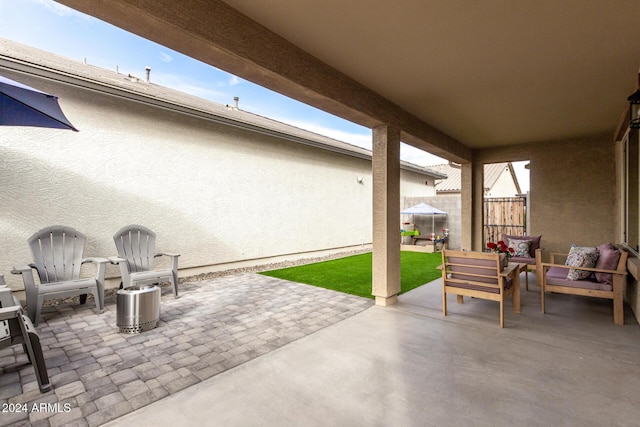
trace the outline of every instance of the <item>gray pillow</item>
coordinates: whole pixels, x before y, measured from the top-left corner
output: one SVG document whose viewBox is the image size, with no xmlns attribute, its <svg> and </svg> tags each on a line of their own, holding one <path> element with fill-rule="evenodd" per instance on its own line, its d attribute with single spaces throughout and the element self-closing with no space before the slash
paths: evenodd
<svg viewBox="0 0 640 427">
<path fill-rule="evenodd" d="M 532 241 L 530 240 L 510 238 L 508 241 L 508 247 L 513 248 L 512 256 L 516 257 L 520 257 L 531 258 L 530 249 Z"/>
<path fill-rule="evenodd" d="M 597 248 L 593 247 L 580 247 L 574 244 L 571 248 L 565 263 L 565 265 L 573 267 L 584 267 L 591 268 L 595 267 L 599 253 Z M 571 268 L 567 276 L 567 280 L 582 280 L 590 278 L 593 272 L 578 269 L 576 268 Z"/>
</svg>

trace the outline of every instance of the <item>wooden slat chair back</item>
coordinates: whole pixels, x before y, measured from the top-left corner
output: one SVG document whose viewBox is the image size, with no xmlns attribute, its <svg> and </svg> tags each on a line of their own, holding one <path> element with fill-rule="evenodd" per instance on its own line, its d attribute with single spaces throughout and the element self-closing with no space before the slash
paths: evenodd
<svg viewBox="0 0 640 427">
<path fill-rule="evenodd" d="M 28 362 L 32 364 L 34 369 L 39 388 L 42 393 L 49 391 L 51 387 L 39 337 L 30 319 L 23 314 L 22 307 L 9 288 L 4 285 L 4 277 L 0 275 L 0 349 L 21 344 L 28 357 Z"/>
<path fill-rule="evenodd" d="M 43 303 L 47 300 L 80 295 L 80 303 L 85 303 L 87 294 L 91 293 L 94 297 L 97 310 L 103 311 L 104 305 L 104 279 L 108 260 L 103 258 L 83 258 L 86 236 L 80 232 L 70 227 L 58 225 L 44 228 L 28 238 L 27 242 L 33 258 L 33 263 L 14 267 L 13 274 L 21 274 L 24 282 L 28 314 L 32 322 L 37 326 Z M 89 278 L 80 277 L 82 263 L 91 262 L 96 264 L 96 276 Z M 35 282 L 32 270 L 36 271 L 39 278 L 39 285 Z"/>
<path fill-rule="evenodd" d="M 117 231 L 113 236 L 117 251 L 119 256 L 111 258 L 111 262 L 120 266 L 122 278 L 122 284 L 124 288 L 147 284 L 152 284 L 167 281 L 172 285 L 174 296 L 178 298 L 178 254 L 172 254 L 163 252 L 155 253 L 156 233 L 141 225 L 133 224 L 124 227 Z M 156 269 L 154 259 L 160 256 L 168 256 L 171 260 L 171 267 L 166 269 Z"/>
<path fill-rule="evenodd" d="M 520 313 L 519 271 L 517 264 L 509 264 L 507 268 L 502 268 L 503 262 L 499 254 L 495 253 L 472 252 L 449 250 L 444 249 L 442 253 L 443 315 L 447 316 L 447 294 L 455 294 L 459 303 L 462 303 L 465 296 L 497 301 L 500 303 L 500 327 L 504 327 L 504 302 L 507 297 L 512 296 L 514 311 Z"/>
</svg>

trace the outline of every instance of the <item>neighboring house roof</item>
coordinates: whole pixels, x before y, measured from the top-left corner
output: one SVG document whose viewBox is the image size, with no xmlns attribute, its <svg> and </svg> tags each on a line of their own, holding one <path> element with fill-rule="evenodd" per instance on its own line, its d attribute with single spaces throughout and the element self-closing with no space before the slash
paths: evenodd
<svg viewBox="0 0 640 427">
<path fill-rule="evenodd" d="M 429 166 L 430 169 L 447 175 L 446 179 L 437 179 L 435 185 L 437 194 L 446 193 L 457 193 L 461 192 L 462 185 L 461 180 L 461 169 L 455 165 L 447 164 Z M 519 184 L 511 162 L 506 163 L 496 163 L 484 165 L 484 190 L 489 190 L 494 186 L 506 168 L 512 176 L 518 194 L 522 193 Z"/>
<path fill-rule="evenodd" d="M 436 180 L 435 185 L 437 193 L 456 193 L 460 192 L 462 187 L 461 182 L 461 174 L 460 169 L 450 164 L 442 164 L 438 165 L 433 165 L 429 168 L 444 174 L 448 177 L 445 179 Z"/>
<path fill-rule="evenodd" d="M 6 39 L 0 38 L 0 70 L 5 69 L 29 74 L 68 84 L 175 111 L 224 124 L 316 147 L 350 156 L 371 160 L 373 155 L 370 150 L 324 136 L 262 116 L 244 111 L 233 106 L 224 105 L 155 84 L 143 77 L 119 73 L 117 68 L 113 71 L 72 60 Z M 437 178 L 447 177 L 436 171 L 401 160 L 401 168 Z"/>
</svg>

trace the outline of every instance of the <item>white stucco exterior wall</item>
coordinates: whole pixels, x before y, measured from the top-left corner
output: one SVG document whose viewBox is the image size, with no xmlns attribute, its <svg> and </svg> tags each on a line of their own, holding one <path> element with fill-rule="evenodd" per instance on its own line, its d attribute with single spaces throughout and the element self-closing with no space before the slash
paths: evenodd
<svg viewBox="0 0 640 427">
<path fill-rule="evenodd" d="M 427 176 L 423 174 L 407 170 L 401 170 L 401 179 L 400 192 L 403 197 L 430 197 L 436 195 L 435 186 L 435 178 L 431 176 Z"/>
<path fill-rule="evenodd" d="M 0 271 L 14 290 L 23 287 L 20 278 L 9 273 L 13 265 L 32 262 L 25 240 L 40 228 L 58 224 L 74 227 L 88 236 L 85 256 L 111 256 L 116 254 L 112 236 L 122 226 L 133 223 L 145 225 L 158 233 L 157 250 L 179 253 L 181 270 L 265 258 L 370 244 L 372 229 L 372 185 L 370 161 L 324 150 L 105 95 L 37 79 L 26 81 L 23 75 L 20 80 L 60 96 L 60 103 L 67 116 L 80 132 L 36 128 L 4 127 L 0 135 L 0 191 L 2 203 Z M 414 172 L 403 173 L 403 190 L 414 194 L 427 177 Z M 118 276 L 117 267 L 108 266 L 107 276 Z"/>
</svg>

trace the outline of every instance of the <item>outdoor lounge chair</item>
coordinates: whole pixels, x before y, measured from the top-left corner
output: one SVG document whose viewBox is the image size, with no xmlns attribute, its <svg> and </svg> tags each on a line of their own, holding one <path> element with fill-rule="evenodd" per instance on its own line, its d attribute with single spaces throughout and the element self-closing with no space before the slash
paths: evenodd
<svg viewBox="0 0 640 427">
<path fill-rule="evenodd" d="M 33 365 L 37 382 L 42 393 L 49 391 L 51 387 L 39 337 L 29 318 L 23 314 L 22 307 L 17 299 L 12 294 L 11 290 L 4 285 L 4 276 L 0 276 L 0 349 L 16 345 L 22 344 L 24 350 L 27 354 L 29 362 Z"/>
<path fill-rule="evenodd" d="M 104 308 L 104 282 L 106 267 L 109 261 L 104 258 L 83 258 L 84 247 L 86 239 L 85 235 L 70 227 L 60 226 L 50 226 L 38 231 L 27 240 L 34 262 L 33 264 L 15 266 L 12 273 L 22 275 L 26 294 L 27 312 L 33 324 L 37 326 L 44 301 L 57 298 L 63 298 L 80 295 L 80 302 L 84 305 L 88 292 L 94 295 L 96 307 L 101 312 Z M 81 265 L 87 262 L 91 262 L 97 264 L 95 277 L 87 278 L 80 278 Z M 35 282 L 32 269 L 37 271 L 40 283 Z"/>
<path fill-rule="evenodd" d="M 505 267 L 503 259 L 504 254 L 447 250 L 442 250 L 443 315 L 447 316 L 447 294 L 456 294 L 458 303 L 463 303 L 463 297 L 467 296 L 500 302 L 500 327 L 504 328 L 504 304 L 507 297 L 511 296 L 514 312 L 520 313 L 520 298 L 519 263 L 510 263 Z"/>
<path fill-rule="evenodd" d="M 126 288 L 146 284 L 151 284 L 166 281 L 171 283 L 175 298 L 178 298 L 178 254 L 163 253 L 155 253 L 156 233 L 143 226 L 134 224 L 126 226 L 115 233 L 113 237 L 119 256 L 110 258 L 111 262 L 120 266 L 122 278 L 122 287 Z M 155 257 L 166 256 L 171 259 L 171 268 L 154 270 Z"/>
</svg>

